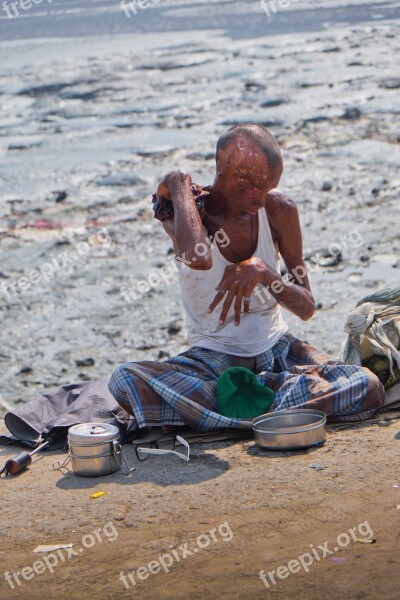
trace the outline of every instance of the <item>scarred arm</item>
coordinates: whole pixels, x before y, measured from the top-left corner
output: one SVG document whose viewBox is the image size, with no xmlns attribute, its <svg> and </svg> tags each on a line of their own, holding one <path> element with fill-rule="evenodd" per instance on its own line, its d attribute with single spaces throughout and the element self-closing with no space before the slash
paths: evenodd
<svg viewBox="0 0 400 600">
<path fill-rule="evenodd" d="M 211 254 L 207 240 L 207 232 L 201 220 L 191 189 L 191 177 L 186 173 L 179 170 L 173 170 L 166 175 L 158 186 L 157 194 L 171 201 L 174 209 L 174 217 L 163 222 L 164 229 L 172 239 L 176 255 L 180 258 L 191 268 L 198 270 L 206 270 L 211 268 L 212 264 Z"/>
<path fill-rule="evenodd" d="M 210 313 L 224 300 L 219 323 L 224 323 L 231 305 L 234 301 L 235 315 L 235 325 L 239 325 L 241 313 L 244 305 L 244 312 L 249 312 L 250 305 L 243 298 L 251 297 L 256 286 L 260 284 L 266 286 L 269 292 L 283 307 L 292 312 L 305 321 L 311 318 L 315 311 L 315 302 L 310 287 L 303 257 L 302 235 L 297 207 L 293 201 L 279 192 L 270 195 L 267 203 L 269 222 L 277 240 L 280 252 L 288 271 L 286 275 L 282 276 L 258 257 L 253 257 L 247 260 L 227 267 L 221 280 L 216 289 L 226 291 L 226 295 L 218 291 L 209 308 Z"/>
</svg>

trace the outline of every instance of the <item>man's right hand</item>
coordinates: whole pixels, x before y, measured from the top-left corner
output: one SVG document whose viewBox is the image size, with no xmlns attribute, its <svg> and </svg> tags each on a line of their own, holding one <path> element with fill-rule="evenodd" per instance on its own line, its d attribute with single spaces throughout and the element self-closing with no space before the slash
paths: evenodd
<svg viewBox="0 0 400 600">
<path fill-rule="evenodd" d="M 174 192 L 178 186 L 186 185 L 190 187 L 192 183 L 191 176 L 187 173 L 179 169 L 175 169 L 168 172 L 164 177 L 158 186 L 157 191 L 157 195 L 162 197 L 168 200 L 172 200 Z"/>
</svg>

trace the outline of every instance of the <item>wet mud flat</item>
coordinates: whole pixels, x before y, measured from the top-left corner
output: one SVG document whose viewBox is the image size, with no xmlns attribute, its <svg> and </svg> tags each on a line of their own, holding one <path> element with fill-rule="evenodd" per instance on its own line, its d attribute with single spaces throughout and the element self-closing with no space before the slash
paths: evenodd
<svg viewBox="0 0 400 600">
<path fill-rule="evenodd" d="M 286 165 L 281 187 L 299 204 L 305 251 L 318 310 L 311 322 L 303 323 L 286 314 L 292 333 L 335 355 L 339 354 L 346 314 L 360 297 L 399 276 L 399 87 L 397 59 L 400 44 L 398 22 L 380 18 L 368 23 L 331 25 L 320 30 L 260 36 L 253 39 L 233 37 L 220 30 L 109 36 L 3 42 L 0 88 L 1 117 L 0 122 L 1 199 L 0 208 L 0 391 L 2 408 L 28 400 L 52 386 L 109 375 L 117 364 L 130 360 L 166 358 L 187 348 L 176 275 L 171 268 L 172 247 L 159 222 L 153 220 L 150 198 L 163 174 L 174 166 L 186 169 L 198 184 L 212 183 L 214 175 L 214 150 L 217 137 L 227 126 L 249 120 L 267 125 L 282 144 Z M 158 286 L 137 286 L 162 269 L 165 277 Z M 43 274 L 38 280 L 25 282 L 32 270 Z M 167 10 L 184 10 L 174 5 Z"/>
</svg>

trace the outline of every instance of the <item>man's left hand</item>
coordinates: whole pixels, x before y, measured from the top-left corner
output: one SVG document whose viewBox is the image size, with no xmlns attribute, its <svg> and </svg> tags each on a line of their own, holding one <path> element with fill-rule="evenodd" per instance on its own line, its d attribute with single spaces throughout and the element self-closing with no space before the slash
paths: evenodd
<svg viewBox="0 0 400 600">
<path fill-rule="evenodd" d="M 250 306 L 250 299 L 254 289 L 258 284 L 263 282 L 266 273 L 267 267 L 265 263 L 261 258 L 253 257 L 249 259 L 226 267 L 223 278 L 215 289 L 218 291 L 208 310 L 208 314 L 212 312 L 220 302 L 224 300 L 224 302 L 220 317 L 220 324 L 224 323 L 233 301 L 234 301 L 235 318 L 234 323 L 237 327 L 240 323 L 240 317 L 243 305 L 245 313 L 249 312 Z"/>
</svg>

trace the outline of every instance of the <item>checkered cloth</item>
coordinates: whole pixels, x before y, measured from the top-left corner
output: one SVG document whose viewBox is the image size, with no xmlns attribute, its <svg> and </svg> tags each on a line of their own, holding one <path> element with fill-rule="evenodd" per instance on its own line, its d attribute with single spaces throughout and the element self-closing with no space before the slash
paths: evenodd
<svg viewBox="0 0 400 600">
<path fill-rule="evenodd" d="M 301 341 L 287 333 L 269 350 L 255 357 L 238 357 L 195 346 L 176 356 L 163 361 L 144 361 L 122 364 L 113 372 L 109 384 L 109 390 L 116 400 L 124 409 L 135 417 L 138 427 L 169 425 L 188 425 L 199 431 L 209 431 L 226 427 L 249 428 L 249 421 L 224 417 L 216 412 L 217 400 L 216 383 L 220 375 L 227 369 L 234 366 L 242 366 L 254 371 L 260 383 L 269 387 L 276 393 L 270 412 L 294 407 L 318 409 L 326 413 L 330 421 L 350 421 L 367 419 L 384 403 L 384 388 L 375 375 L 366 368 L 345 364 Z"/>
</svg>

